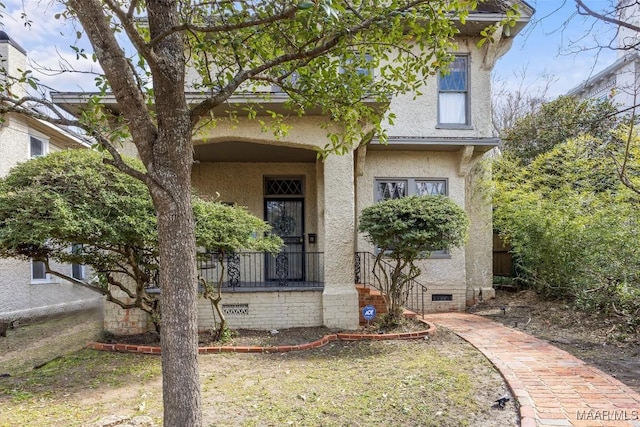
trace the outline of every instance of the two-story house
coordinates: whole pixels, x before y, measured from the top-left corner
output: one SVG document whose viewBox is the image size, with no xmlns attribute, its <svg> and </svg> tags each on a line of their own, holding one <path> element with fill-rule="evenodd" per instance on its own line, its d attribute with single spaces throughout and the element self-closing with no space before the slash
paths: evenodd
<svg viewBox="0 0 640 427">
<path fill-rule="evenodd" d="M 426 88 L 420 96 L 407 95 L 391 98 L 388 108 L 397 116 L 393 124 L 385 124 L 389 142 L 383 145 L 375 136 L 342 155 L 331 154 L 324 160 L 318 158 L 316 148 L 323 148 L 329 141 L 325 125 L 331 119 L 311 110 L 303 116 L 288 113 L 284 106 L 286 95 L 274 87 L 268 100 L 255 94 L 237 94 L 228 101 L 233 106 L 259 103 L 264 111 L 282 113 L 291 131 L 279 138 L 262 130 L 258 121 L 239 117 L 232 120 L 219 119 L 214 130 L 206 126 L 193 137 L 195 163 L 192 174 L 192 185 L 200 194 L 216 197 L 223 202 L 245 206 L 254 214 L 268 221 L 285 242 L 286 248 L 278 256 L 243 252 L 229 256 L 225 261 L 223 305 L 230 327 L 265 329 L 321 325 L 355 330 L 359 322 L 360 308 L 356 283 L 363 281 L 375 249 L 357 231 L 357 218 L 362 209 L 381 200 L 416 194 L 444 194 L 455 200 L 468 214 L 471 223 L 468 242 L 464 248 L 448 252 L 436 251 L 431 258 L 420 263 L 423 273 L 418 280 L 428 290 L 417 296 L 419 309 L 430 312 L 463 310 L 479 289 L 492 287 L 492 229 L 490 200 L 478 184 L 484 173 L 478 166 L 484 155 L 500 143 L 492 131 L 490 94 L 491 72 L 496 60 L 510 48 L 512 39 L 528 22 L 534 10 L 527 3 L 519 1 L 483 1 L 464 24 L 460 23 L 455 58 L 449 73 L 428 77 Z M 483 28 L 504 18 L 504 5 L 518 3 L 520 14 L 515 27 L 497 33 L 494 42 L 478 46 Z M 87 93 L 55 93 L 52 100 L 73 113 L 85 104 Z M 209 303 L 203 300 L 200 312 L 200 324 L 203 328 L 213 320 Z M 201 276 L 218 278 L 218 266 L 212 262 L 201 264 Z M 107 97 L 104 101 L 111 111 L 119 111 L 114 99 Z"/>
<path fill-rule="evenodd" d="M 97 293 L 61 280 L 46 274 L 43 263 L 35 261 L 24 261 L 0 258 L 0 319 L 5 321 L 54 314 L 75 309 L 101 306 L 103 297 Z M 61 128 L 40 120 L 8 113 L 0 124 L 0 177 L 5 176 L 14 165 L 57 150 L 87 148 L 89 144 L 77 136 Z M 4 32 L 0 30 L 0 67 L 4 78 L 19 75 L 19 70 L 27 70 L 27 59 L 25 50 Z M 73 277 L 84 279 L 87 272 L 82 265 L 58 266 L 67 270 Z M 13 84 L 11 90 L 15 96 L 25 95 L 24 88 Z"/>
</svg>

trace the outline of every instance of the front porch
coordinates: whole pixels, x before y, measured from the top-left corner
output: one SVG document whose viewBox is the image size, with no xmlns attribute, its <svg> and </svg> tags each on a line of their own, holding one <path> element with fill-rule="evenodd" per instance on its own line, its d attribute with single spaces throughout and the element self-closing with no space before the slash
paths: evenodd
<svg viewBox="0 0 640 427">
<path fill-rule="evenodd" d="M 283 251 L 277 254 L 273 254 L 258 252 L 241 252 L 222 255 L 214 253 L 207 253 L 201 256 L 198 262 L 198 273 L 200 277 L 212 285 L 217 286 L 219 280 L 222 279 L 222 291 L 227 292 L 252 292 L 282 290 L 313 289 L 320 290 L 324 289 L 324 252 L 287 252 Z"/>
<path fill-rule="evenodd" d="M 223 302 L 222 309 L 231 328 L 264 329 L 274 329 L 305 326 L 323 326 L 322 307 L 324 287 L 324 252 L 288 252 L 284 251 L 277 254 L 254 252 L 243 252 L 224 255 L 208 253 L 201 256 L 198 265 L 198 275 L 209 283 L 216 284 L 222 279 Z M 375 255 L 368 252 L 355 252 L 353 270 L 354 277 L 353 288 L 357 291 L 359 304 L 352 310 L 357 310 L 361 325 L 364 321 L 360 312 L 364 305 L 373 304 L 381 316 L 386 310 L 378 279 L 389 273 L 392 265 L 385 263 L 374 265 Z M 406 308 L 413 312 L 422 314 L 426 312 L 429 297 L 426 286 L 413 279 L 408 289 Z M 201 328 L 211 328 L 216 321 L 208 301 L 203 299 L 200 304 L 199 323 Z"/>
</svg>

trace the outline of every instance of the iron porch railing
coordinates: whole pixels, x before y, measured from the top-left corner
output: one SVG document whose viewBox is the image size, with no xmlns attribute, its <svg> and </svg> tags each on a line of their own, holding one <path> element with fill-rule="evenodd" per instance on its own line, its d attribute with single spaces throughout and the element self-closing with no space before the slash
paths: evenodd
<svg viewBox="0 0 640 427">
<path fill-rule="evenodd" d="M 282 252 L 275 254 L 259 252 L 238 252 L 223 255 L 221 264 L 218 253 L 209 253 L 199 254 L 198 267 L 199 277 L 216 286 L 221 275 L 223 279 L 222 290 L 237 290 L 263 288 L 322 288 L 324 284 L 324 254 L 320 252 Z"/>
<path fill-rule="evenodd" d="M 372 287 L 382 292 L 385 292 L 378 283 L 376 277 L 383 277 L 382 268 L 390 276 L 393 266 L 389 263 L 383 260 L 379 264 L 375 264 L 376 257 L 373 253 L 367 252 L 356 252 L 355 257 L 355 283 Z M 426 301 L 428 301 L 428 294 L 426 286 L 413 279 L 409 285 L 408 297 L 404 307 L 418 314 L 426 314 Z"/>
</svg>

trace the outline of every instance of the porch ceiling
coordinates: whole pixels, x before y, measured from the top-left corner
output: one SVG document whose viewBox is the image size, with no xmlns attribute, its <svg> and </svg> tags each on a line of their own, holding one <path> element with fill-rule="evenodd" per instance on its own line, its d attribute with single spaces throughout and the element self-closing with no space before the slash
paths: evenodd
<svg viewBox="0 0 640 427">
<path fill-rule="evenodd" d="M 266 144 L 232 141 L 199 145 L 194 146 L 194 160 L 201 162 L 248 162 L 252 163 L 256 162 L 279 163 L 315 163 L 317 154 L 316 151 L 306 149 Z"/>
</svg>

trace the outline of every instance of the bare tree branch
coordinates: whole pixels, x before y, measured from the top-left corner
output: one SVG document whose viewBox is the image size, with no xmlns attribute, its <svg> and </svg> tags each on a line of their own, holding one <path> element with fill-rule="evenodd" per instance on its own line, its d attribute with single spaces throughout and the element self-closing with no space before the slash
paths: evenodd
<svg viewBox="0 0 640 427">
<path fill-rule="evenodd" d="M 128 15 L 132 12 L 132 8 L 135 2 L 133 2 L 126 14 L 113 0 L 103 0 L 109 8 L 118 18 L 127 35 L 139 54 L 146 59 L 149 64 L 155 63 L 159 60 L 153 51 L 153 46 L 147 44 L 140 34 L 135 26 L 133 17 Z"/>
<path fill-rule="evenodd" d="M 637 26 L 619 19 L 613 18 L 611 16 L 599 13 L 590 8 L 585 4 L 583 0 L 575 0 L 578 14 L 585 16 L 590 16 L 595 18 L 604 22 L 610 23 L 620 27 L 624 27 L 632 30 L 640 33 L 640 27 Z"/>
<path fill-rule="evenodd" d="M 116 39 L 102 10 L 101 3 L 97 0 L 69 0 L 69 6 L 75 11 L 84 29 L 87 33 L 95 51 L 100 53 L 99 57 L 101 65 L 110 83 L 113 93 L 120 105 L 126 106 L 122 112 L 131 124 L 130 128 L 134 138 L 137 142 L 138 151 L 145 164 L 153 164 L 152 145 L 157 136 L 157 130 L 155 125 L 151 120 L 146 101 L 138 86 L 137 81 L 121 48 Z"/>
</svg>

